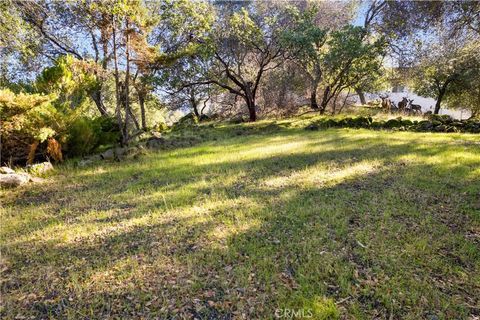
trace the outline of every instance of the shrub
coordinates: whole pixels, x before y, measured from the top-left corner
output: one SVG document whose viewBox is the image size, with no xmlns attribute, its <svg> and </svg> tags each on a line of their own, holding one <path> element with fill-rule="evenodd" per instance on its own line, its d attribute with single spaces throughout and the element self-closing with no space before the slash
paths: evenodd
<svg viewBox="0 0 480 320">
<path fill-rule="evenodd" d="M 88 154 L 92 152 L 98 145 L 100 133 L 102 130 L 101 125 L 98 121 L 94 121 L 86 117 L 82 117 L 77 119 L 69 128 L 67 144 L 68 155 L 73 156 L 83 156 Z"/>
<path fill-rule="evenodd" d="M 395 119 L 391 119 L 386 122 L 384 126 L 386 128 L 390 128 L 401 127 L 402 125 L 402 120 L 401 118 L 397 118 Z"/>
<path fill-rule="evenodd" d="M 398 131 L 418 131 L 425 132 L 429 131 L 440 132 L 459 132 L 480 133 L 480 122 L 475 120 L 454 120 L 448 116 L 440 116 L 438 117 L 432 117 L 432 120 L 414 121 L 407 119 L 397 118 L 386 121 L 375 121 L 370 117 L 345 118 L 340 120 L 328 119 L 322 119 L 308 125 L 305 129 L 308 130 L 319 130 L 320 128 L 337 127 L 359 128 L 390 129 Z"/>
<path fill-rule="evenodd" d="M 98 133 L 98 146 L 103 145 L 110 145 L 118 143 L 120 140 L 121 135 L 118 126 L 116 119 L 113 117 L 98 117 L 93 120 L 94 124 L 98 124 L 100 126 L 100 130 Z"/>
<path fill-rule="evenodd" d="M 87 117 L 82 117 L 75 120 L 69 128 L 67 144 L 68 156 L 83 156 L 92 153 L 101 145 L 108 145 L 115 144 L 119 141 L 120 135 L 117 124 L 114 118 L 108 117 L 100 117 L 92 119 Z"/>
<path fill-rule="evenodd" d="M 428 116 L 428 119 L 432 121 L 432 122 L 436 122 L 442 124 L 448 124 L 453 122 L 454 121 L 453 118 L 448 115 L 437 115 L 433 114 Z"/>
<path fill-rule="evenodd" d="M 168 125 L 164 122 L 160 122 L 156 123 L 153 129 L 158 132 L 163 132 L 169 129 Z"/>
<path fill-rule="evenodd" d="M 2 115 L 2 124 L 0 127 L 1 140 L 2 140 L 1 148 L 2 158 L 6 161 L 12 160 L 13 163 L 20 163 L 28 161 L 34 161 L 38 153 L 46 150 L 37 150 L 43 142 L 50 138 L 55 138 L 59 141 L 62 141 L 62 133 L 69 118 L 57 110 L 52 102 L 57 98 L 53 95 L 31 94 L 21 92 L 17 94 L 7 89 L 5 90 L 0 90 L 0 112 Z"/>
</svg>

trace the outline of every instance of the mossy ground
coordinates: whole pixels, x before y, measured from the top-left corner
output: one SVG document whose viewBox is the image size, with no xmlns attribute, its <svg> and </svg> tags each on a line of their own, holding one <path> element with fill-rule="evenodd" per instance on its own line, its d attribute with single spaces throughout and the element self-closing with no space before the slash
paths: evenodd
<svg viewBox="0 0 480 320">
<path fill-rule="evenodd" d="M 218 125 L 177 133 L 181 136 L 200 136 L 202 141 L 192 146 L 150 152 L 137 158 L 116 162 L 100 162 L 82 169 L 68 164 L 59 167 L 46 183 L 1 191 L 2 299 L 1 317 L 5 319 L 52 318 L 196 318 L 201 319 L 274 318 L 290 310 L 315 319 L 344 318 L 373 319 L 473 319 L 480 316 L 480 136 L 470 134 L 457 134 L 374 131 L 362 129 L 331 129 L 312 132 L 303 130 L 304 120 L 238 125 Z"/>
</svg>

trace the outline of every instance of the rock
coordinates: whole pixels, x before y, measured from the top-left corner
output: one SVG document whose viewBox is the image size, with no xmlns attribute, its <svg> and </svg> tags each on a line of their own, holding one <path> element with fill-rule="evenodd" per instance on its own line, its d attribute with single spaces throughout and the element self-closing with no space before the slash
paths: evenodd
<svg viewBox="0 0 480 320">
<path fill-rule="evenodd" d="M 382 129 L 385 125 L 386 122 L 384 121 L 373 121 L 371 125 L 372 128 L 377 129 Z"/>
<path fill-rule="evenodd" d="M 110 160 L 115 158 L 115 153 L 114 149 L 109 149 L 107 150 L 101 154 L 100 155 L 102 159 L 106 160 Z"/>
<path fill-rule="evenodd" d="M 436 132 L 446 132 L 447 130 L 447 126 L 442 124 L 440 125 L 435 127 L 434 130 Z"/>
<path fill-rule="evenodd" d="M 428 131 L 432 130 L 433 126 L 433 125 L 430 121 L 426 120 L 422 120 L 424 121 L 420 121 L 417 126 L 418 130 L 423 131 Z"/>
<path fill-rule="evenodd" d="M 166 139 L 160 137 L 160 138 L 153 137 L 149 139 L 148 139 L 146 143 L 146 147 L 152 149 L 160 148 L 166 145 Z"/>
<path fill-rule="evenodd" d="M 123 147 L 114 147 L 116 148 L 109 149 L 99 155 L 101 159 L 106 160 L 118 160 L 126 156 L 131 148 Z M 93 160 L 91 161 L 95 160 L 97 159 L 91 159 Z"/>
<path fill-rule="evenodd" d="M 45 182 L 45 179 L 38 177 L 30 177 L 30 182 L 37 183 L 41 183 Z"/>
<path fill-rule="evenodd" d="M 384 126 L 387 128 L 393 128 L 402 126 L 402 120 L 397 118 L 398 119 L 391 119 L 386 122 Z"/>
<path fill-rule="evenodd" d="M 337 126 L 337 122 L 333 119 L 327 119 L 329 120 L 325 121 L 324 125 L 327 127 L 333 127 Z"/>
<path fill-rule="evenodd" d="M 238 117 L 235 117 L 229 120 L 229 123 L 234 124 L 240 124 L 246 121 L 240 116 L 236 116 Z"/>
<path fill-rule="evenodd" d="M 118 147 L 114 149 L 115 156 L 118 158 L 122 157 L 123 156 L 127 153 L 129 148 L 124 147 L 126 148 L 124 148 Z"/>
<path fill-rule="evenodd" d="M 4 174 L 0 175 L 0 186 L 6 188 L 13 188 L 27 183 L 31 180 L 31 176 L 25 173 L 13 173 L 15 174 L 9 173 L 11 174 Z"/>
<path fill-rule="evenodd" d="M 27 168 L 30 173 L 37 174 L 43 174 L 54 169 L 52 164 L 49 162 L 44 162 L 42 163 L 35 164 L 28 166 L 27 167 Z"/>
<path fill-rule="evenodd" d="M 0 167 L 0 174 L 14 174 L 15 172 L 14 170 L 8 167 L 4 166 L 2 167 Z"/>
<path fill-rule="evenodd" d="M 94 162 L 92 161 L 94 160 L 88 159 L 84 159 L 78 162 L 78 164 L 79 167 L 84 167 L 89 165 Z"/>
<path fill-rule="evenodd" d="M 450 124 L 453 126 L 457 127 L 461 127 L 465 124 L 460 121 L 455 121 Z"/>
<path fill-rule="evenodd" d="M 101 155 L 102 154 L 95 154 L 97 155 L 93 155 L 88 158 L 88 160 L 95 161 L 99 161 L 103 159 Z"/>
<path fill-rule="evenodd" d="M 151 133 L 152 136 L 156 138 L 160 138 L 162 136 L 161 132 L 156 131 L 152 130 Z"/>
<path fill-rule="evenodd" d="M 83 167 L 91 164 L 96 161 L 99 161 L 103 159 L 101 155 L 102 154 L 97 154 L 89 157 L 87 157 L 78 162 L 78 166 Z"/>
<path fill-rule="evenodd" d="M 314 130 L 319 130 L 319 126 L 316 124 L 311 124 L 307 126 L 306 125 L 305 130 L 316 131 Z"/>
</svg>

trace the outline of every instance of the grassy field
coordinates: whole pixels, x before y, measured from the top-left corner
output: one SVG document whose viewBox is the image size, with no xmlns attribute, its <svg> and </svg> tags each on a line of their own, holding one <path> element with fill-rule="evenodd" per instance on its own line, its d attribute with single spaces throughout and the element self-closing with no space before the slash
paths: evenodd
<svg viewBox="0 0 480 320">
<path fill-rule="evenodd" d="M 85 168 L 63 165 L 44 183 L 1 192 L 2 298 L 1 319 L 75 318 L 86 319 L 114 318 L 209 319 L 265 319 L 291 316 L 318 319 L 477 319 L 480 315 L 480 135 L 444 134 L 337 129 L 308 132 L 287 122 L 276 125 L 269 124 L 220 126 L 197 132 L 204 141 L 193 146 L 150 152 L 138 158 L 117 162 L 102 162 Z"/>
</svg>

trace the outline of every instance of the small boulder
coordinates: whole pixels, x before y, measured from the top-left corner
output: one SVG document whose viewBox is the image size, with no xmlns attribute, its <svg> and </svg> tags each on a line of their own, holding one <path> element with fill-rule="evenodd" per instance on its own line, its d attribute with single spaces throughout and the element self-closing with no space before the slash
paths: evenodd
<svg viewBox="0 0 480 320">
<path fill-rule="evenodd" d="M 337 126 L 337 122 L 333 119 L 327 119 L 329 120 L 325 121 L 324 125 L 326 126 L 324 127 L 333 127 Z"/>
<path fill-rule="evenodd" d="M 391 119 L 386 122 L 384 126 L 387 128 L 391 128 L 400 127 L 402 126 L 402 122 L 401 118 L 396 118 L 398 119 Z"/>
<path fill-rule="evenodd" d="M 118 147 L 114 149 L 115 156 L 118 158 L 123 156 L 128 152 L 128 148 L 125 147 L 125 148 Z"/>
<path fill-rule="evenodd" d="M 159 137 L 153 137 L 149 139 L 148 139 L 146 143 L 146 147 L 150 149 L 154 149 L 163 147 L 166 143 L 166 139 Z"/>
<path fill-rule="evenodd" d="M 39 175 L 43 174 L 49 171 L 53 170 L 53 165 L 49 162 L 45 162 L 41 163 L 35 164 L 28 166 L 27 167 L 28 171 L 31 173 Z"/>
<path fill-rule="evenodd" d="M 228 121 L 230 122 L 228 123 L 235 124 L 240 124 L 245 122 L 245 120 L 240 116 L 236 116 L 238 117 L 234 117 Z"/>
<path fill-rule="evenodd" d="M 46 181 L 45 179 L 38 177 L 30 177 L 30 180 L 28 181 L 35 183 L 42 183 Z"/>
<path fill-rule="evenodd" d="M 2 167 L 0 167 L 0 174 L 14 174 L 15 172 L 14 170 L 8 167 L 4 166 Z"/>
<path fill-rule="evenodd" d="M 31 176 L 25 173 L 21 173 L 15 174 L 17 173 L 11 174 L 12 173 L 8 174 L 4 174 L 0 175 L 0 186 L 4 188 L 14 188 L 22 185 L 27 183 L 31 180 Z"/>
<path fill-rule="evenodd" d="M 100 155 L 102 159 L 106 160 L 110 160 L 115 158 L 115 153 L 114 149 L 109 149 L 107 150 L 101 154 Z"/>
<path fill-rule="evenodd" d="M 428 131 L 432 130 L 433 126 L 433 125 L 430 121 L 426 120 L 425 120 L 418 122 L 417 129 L 420 131 Z"/>
<path fill-rule="evenodd" d="M 306 129 L 304 130 L 308 130 L 313 131 L 319 130 L 319 126 L 316 124 L 310 124 L 304 128 Z"/>
</svg>

